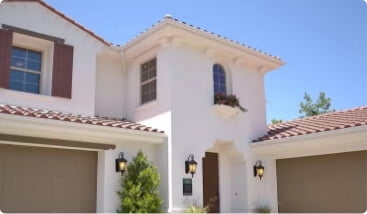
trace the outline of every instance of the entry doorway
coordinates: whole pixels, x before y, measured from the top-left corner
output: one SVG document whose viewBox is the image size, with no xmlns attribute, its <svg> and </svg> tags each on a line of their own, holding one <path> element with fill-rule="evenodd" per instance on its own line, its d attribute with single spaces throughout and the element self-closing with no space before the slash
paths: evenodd
<svg viewBox="0 0 367 214">
<path fill-rule="evenodd" d="M 209 212 L 212 213 L 219 213 L 220 211 L 219 185 L 219 179 L 218 158 L 218 153 L 206 152 L 205 155 L 202 160 L 203 164 L 203 198 L 204 206 L 209 206 Z"/>
</svg>

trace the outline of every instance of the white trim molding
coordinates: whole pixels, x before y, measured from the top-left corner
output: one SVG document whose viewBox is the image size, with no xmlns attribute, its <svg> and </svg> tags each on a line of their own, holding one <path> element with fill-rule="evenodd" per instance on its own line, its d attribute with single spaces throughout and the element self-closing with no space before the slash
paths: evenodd
<svg viewBox="0 0 367 214">
<path fill-rule="evenodd" d="M 359 127 L 354 127 L 336 130 L 317 133 L 273 140 L 269 140 L 261 142 L 251 143 L 251 148 L 254 153 L 259 156 L 277 159 L 298 157 L 327 154 L 347 152 L 356 151 L 367 150 L 367 126 L 357 126 Z"/>
</svg>

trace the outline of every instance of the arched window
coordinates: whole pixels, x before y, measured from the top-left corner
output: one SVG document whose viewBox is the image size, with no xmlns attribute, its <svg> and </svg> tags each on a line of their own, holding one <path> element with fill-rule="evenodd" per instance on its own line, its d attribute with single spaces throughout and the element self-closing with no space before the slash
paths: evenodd
<svg viewBox="0 0 367 214">
<path fill-rule="evenodd" d="M 225 94 L 227 93 L 226 80 L 226 73 L 223 67 L 219 64 L 214 64 L 213 67 L 213 71 L 214 89 L 214 95 L 218 94 L 219 93 Z"/>
</svg>

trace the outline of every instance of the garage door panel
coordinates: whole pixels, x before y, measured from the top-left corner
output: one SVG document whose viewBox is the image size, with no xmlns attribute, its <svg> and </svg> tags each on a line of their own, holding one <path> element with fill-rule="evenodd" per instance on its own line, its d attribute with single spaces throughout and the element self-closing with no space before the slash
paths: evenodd
<svg viewBox="0 0 367 214">
<path fill-rule="evenodd" d="M 57 212 L 95 212 L 94 205 L 96 201 L 95 192 L 94 190 L 89 188 L 91 186 L 83 179 L 55 179 L 53 186 L 53 190 L 52 195 L 53 199 L 52 202 L 53 202 L 52 206 L 54 210 L 57 210 Z M 62 201 L 62 203 L 58 202 Z"/>
<path fill-rule="evenodd" d="M 0 158 L 0 178 L 3 177 L 0 181 L 0 186 L 6 186 L 2 190 L 0 187 L 0 193 L 3 197 L 0 205 L 0 209 L 4 212 L 96 212 L 97 158 L 97 152 L 73 150 L 44 148 L 38 147 L 29 147 L 0 144 L 0 153 L 3 158 Z"/>
<path fill-rule="evenodd" d="M 277 160 L 278 199 L 280 212 L 362 212 L 366 210 L 367 206 L 367 151 L 362 151 L 358 152 L 354 152 L 297 158 Z"/>
<path fill-rule="evenodd" d="M 13 212 L 47 212 L 50 208 L 50 199 L 49 197 L 50 193 L 49 189 L 50 183 L 49 179 L 40 177 L 29 177 L 13 176 L 8 174 L 6 177 L 5 189 L 4 194 L 4 202 L 5 206 L 3 210 L 6 212 L 7 210 Z"/>
</svg>

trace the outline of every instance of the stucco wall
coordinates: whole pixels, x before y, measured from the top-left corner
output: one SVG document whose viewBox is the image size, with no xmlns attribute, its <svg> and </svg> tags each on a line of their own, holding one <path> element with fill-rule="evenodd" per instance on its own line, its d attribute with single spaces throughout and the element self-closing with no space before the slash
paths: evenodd
<svg viewBox="0 0 367 214">
<path fill-rule="evenodd" d="M 96 56 L 97 52 L 101 51 L 103 46 L 100 42 L 86 33 L 37 3 L 25 2 L 10 2 L 0 4 L 0 24 L 5 24 L 65 39 L 65 43 L 74 47 L 72 99 L 67 99 L 50 96 L 50 90 L 46 90 L 43 95 L 27 93 L 4 89 L 0 88 L 0 99 L 2 103 L 9 104 L 46 109 L 88 115 L 94 115 L 96 66 Z M 50 75 L 52 67 L 50 63 L 52 58 L 52 51 L 44 54 L 49 56 L 42 72 L 48 73 Z M 50 88 L 50 78 L 48 81 L 48 88 Z"/>
<path fill-rule="evenodd" d="M 123 69 L 120 58 L 118 52 L 114 53 L 104 53 L 97 56 L 96 88 L 95 97 L 95 114 L 100 116 L 104 116 L 116 118 L 125 118 L 124 112 L 125 106 L 124 100 L 125 84 Z"/>
<path fill-rule="evenodd" d="M 259 182 L 251 176 L 254 161 L 247 144 L 250 140 L 265 133 L 265 107 L 263 75 L 258 72 L 244 66 L 234 65 L 232 60 L 223 55 L 206 56 L 203 51 L 187 46 L 176 46 L 171 45 L 163 47 L 156 47 L 151 49 L 132 61 L 128 62 L 127 82 L 128 86 L 127 101 L 127 118 L 165 130 L 168 137 L 168 157 L 169 172 L 168 183 L 170 203 L 168 205 L 171 211 L 178 211 L 193 203 L 202 204 L 202 158 L 205 152 L 215 147 L 216 142 L 224 142 L 229 145 L 231 151 L 224 152 L 219 150 L 220 180 L 221 212 L 240 211 L 245 212 L 249 210 L 249 206 L 259 199 L 257 188 Z M 238 96 L 242 105 L 250 111 L 241 113 L 225 121 L 217 115 L 213 108 L 213 84 L 212 67 L 214 63 L 221 63 L 229 74 L 229 91 Z M 144 105 L 139 106 L 139 74 L 140 64 L 154 57 L 157 57 L 157 100 Z M 184 173 L 184 162 L 191 153 L 195 155 L 195 159 L 198 163 L 198 169 L 193 179 L 193 195 L 184 197 L 182 193 L 182 178 L 188 178 L 192 176 Z M 245 170 L 244 174 L 250 174 L 249 178 L 236 176 L 237 166 Z M 253 188 L 236 191 L 236 187 L 231 186 L 231 183 L 238 183 L 244 188 L 250 186 Z M 234 154 L 239 155 L 241 160 L 225 158 Z M 238 198 L 237 202 L 232 202 L 232 198 Z"/>
</svg>

